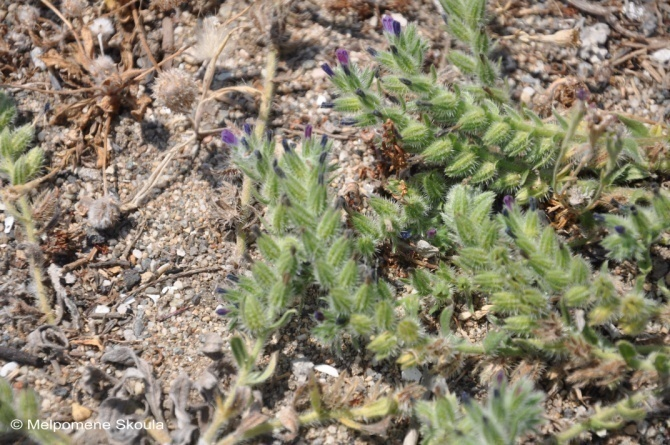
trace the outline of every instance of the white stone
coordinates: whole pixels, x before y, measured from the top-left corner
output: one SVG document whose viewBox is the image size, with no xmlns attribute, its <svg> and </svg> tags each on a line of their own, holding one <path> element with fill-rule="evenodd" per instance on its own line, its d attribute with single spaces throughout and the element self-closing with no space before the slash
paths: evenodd
<svg viewBox="0 0 670 445">
<path fill-rule="evenodd" d="M 535 90 L 531 87 L 527 86 L 528 87 L 524 87 L 521 94 L 520 99 L 523 103 L 530 104 L 532 100 L 532 96 L 535 94 Z"/>
<path fill-rule="evenodd" d="M 292 362 L 292 369 L 298 383 L 304 383 L 307 381 L 309 374 L 314 367 L 314 363 L 309 361 L 303 360 L 296 360 Z"/>
<path fill-rule="evenodd" d="M 656 51 L 651 54 L 651 58 L 656 61 L 660 63 L 666 63 L 670 62 L 670 48 L 666 48 Z"/>
<path fill-rule="evenodd" d="M 5 224 L 4 233 L 7 234 L 12 230 L 15 219 L 13 216 L 6 216 L 4 224 Z"/>
<path fill-rule="evenodd" d="M 422 376 L 422 373 L 415 367 L 414 367 L 403 370 L 401 374 L 404 381 L 414 382 L 417 383 L 421 380 Z"/>
<path fill-rule="evenodd" d="M 315 366 L 314 365 L 314 369 L 319 372 L 329 375 L 333 377 L 339 377 L 339 373 L 338 370 L 333 367 L 329 365 L 323 364 Z"/>
<path fill-rule="evenodd" d="M 110 312 L 111 310 L 110 308 L 104 305 L 98 305 L 95 309 L 94 313 L 99 314 L 105 314 Z"/>
<path fill-rule="evenodd" d="M 580 33 L 581 43 L 581 48 L 589 48 L 605 44 L 607 40 L 610 33 L 610 29 L 608 25 L 604 23 L 597 23 L 592 26 L 585 27 Z"/>
<path fill-rule="evenodd" d="M 0 368 L 0 377 L 6 377 L 15 370 L 19 368 L 19 366 L 17 362 L 9 362 Z"/>
<path fill-rule="evenodd" d="M 394 20 L 398 21 L 403 28 L 407 26 L 408 22 L 408 21 L 402 14 L 398 13 L 392 13 L 391 16 Z"/>
</svg>

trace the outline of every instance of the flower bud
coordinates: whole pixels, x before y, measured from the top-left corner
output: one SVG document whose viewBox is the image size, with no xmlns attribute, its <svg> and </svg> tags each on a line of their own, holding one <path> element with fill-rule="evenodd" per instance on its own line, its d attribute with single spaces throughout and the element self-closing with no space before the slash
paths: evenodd
<svg viewBox="0 0 670 445">
<path fill-rule="evenodd" d="M 311 139 L 312 135 L 313 128 L 311 124 L 307 124 L 304 131 L 304 135 L 305 139 Z"/>
<path fill-rule="evenodd" d="M 329 64 L 325 63 L 321 65 L 322 70 L 330 77 L 333 77 L 335 74 Z"/>
<path fill-rule="evenodd" d="M 401 24 L 397 21 L 394 20 L 393 23 L 393 32 L 395 36 L 400 36 L 401 32 Z"/>
<path fill-rule="evenodd" d="M 503 202 L 504 206 L 509 210 L 512 210 L 512 207 L 514 203 L 514 199 L 512 196 L 508 195 L 507 195 L 503 198 Z"/>
<path fill-rule="evenodd" d="M 251 136 L 252 132 L 252 128 L 250 124 L 249 123 L 245 123 L 243 126 L 243 130 L 244 132 L 247 136 Z"/>
<path fill-rule="evenodd" d="M 618 225 L 614 227 L 614 229 L 619 235 L 623 235 L 627 232 L 626 231 L 625 227 L 621 226 L 622 225 Z"/>
<path fill-rule="evenodd" d="M 346 75 L 350 75 L 351 73 L 349 67 L 350 61 L 348 51 L 345 49 L 340 48 L 336 52 L 336 56 L 340 64 Z"/>
<path fill-rule="evenodd" d="M 240 143 L 238 139 L 233 132 L 228 129 L 224 129 L 221 134 L 222 141 L 227 145 L 236 146 Z"/>
<path fill-rule="evenodd" d="M 230 311 L 230 310 L 224 307 L 217 307 L 215 311 L 215 313 L 219 316 L 223 316 L 227 315 Z"/>
<path fill-rule="evenodd" d="M 327 145 L 328 139 L 326 134 L 322 135 L 322 136 L 320 144 L 322 148 L 326 148 L 324 147 Z"/>
<path fill-rule="evenodd" d="M 357 124 L 357 120 L 354 118 L 346 118 L 341 120 L 341 125 L 346 126 L 353 126 Z"/>
<path fill-rule="evenodd" d="M 314 318 L 316 321 L 320 323 L 324 321 L 325 320 L 325 316 L 323 313 L 323 312 L 317 310 L 317 311 L 314 312 Z"/>
<path fill-rule="evenodd" d="M 385 32 L 392 34 L 394 33 L 394 24 L 395 20 L 389 15 L 385 15 L 382 19 L 382 25 Z"/>
<path fill-rule="evenodd" d="M 336 56 L 338 60 L 339 63 L 343 66 L 348 66 L 350 62 L 349 57 L 348 51 L 345 49 L 339 48 L 336 52 Z"/>
<path fill-rule="evenodd" d="M 436 236 L 437 232 L 438 231 L 434 228 L 430 228 L 426 233 L 426 237 L 428 238 L 432 238 Z"/>
<path fill-rule="evenodd" d="M 378 53 L 374 48 L 370 47 L 369 47 L 365 50 L 373 57 L 377 57 Z"/>
</svg>

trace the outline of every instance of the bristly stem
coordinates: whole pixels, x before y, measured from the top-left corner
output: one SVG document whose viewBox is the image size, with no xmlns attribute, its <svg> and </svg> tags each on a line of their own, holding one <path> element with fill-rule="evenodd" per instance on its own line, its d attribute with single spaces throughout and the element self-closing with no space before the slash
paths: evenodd
<svg viewBox="0 0 670 445">
<path fill-rule="evenodd" d="M 275 89 L 275 85 L 274 80 L 276 73 L 279 54 L 279 48 L 273 43 L 267 57 L 266 66 L 266 73 L 258 116 L 254 132 L 257 138 L 262 138 L 268 123 Z M 236 243 L 237 251 L 239 257 L 245 254 L 246 247 L 246 234 L 243 228 L 249 217 L 249 213 L 247 207 L 250 203 L 252 194 L 252 182 L 250 178 L 245 175 L 243 181 L 242 190 L 240 199 L 241 215 L 241 223 L 238 227 Z"/>
<path fill-rule="evenodd" d="M 234 383 L 229 389 L 226 399 L 223 401 L 219 398 L 216 403 L 217 405 L 213 419 L 203 436 L 205 443 L 210 444 L 214 443 L 220 430 L 226 425 L 232 416 L 236 414 L 233 408 L 238 389 L 244 385 L 241 384 L 253 368 L 253 365 L 261 353 L 266 340 L 266 336 L 260 336 L 255 342 L 250 355 L 253 359 L 249 367 L 240 368 Z"/>
<path fill-rule="evenodd" d="M 47 323 L 54 324 L 54 317 L 52 312 L 44 283 L 44 275 L 42 270 L 42 266 L 38 260 L 39 258 L 36 252 L 30 252 L 28 256 L 29 260 L 29 264 L 35 288 L 35 293 L 41 310 L 46 317 Z M 19 198 L 18 203 L 22 221 L 26 231 L 26 236 L 27 240 L 35 249 L 39 250 L 39 243 L 30 205 L 26 196 L 24 195 Z"/>
<path fill-rule="evenodd" d="M 551 182 L 552 189 L 555 195 L 559 194 L 556 189 L 556 183 L 558 174 L 564 158 L 570 145 L 570 143 L 574 136 L 578 127 L 586 112 L 584 101 L 579 101 L 577 107 L 572 116 L 568 128 L 562 141 L 559 154 L 555 162 L 552 178 L 552 184 Z"/>
</svg>

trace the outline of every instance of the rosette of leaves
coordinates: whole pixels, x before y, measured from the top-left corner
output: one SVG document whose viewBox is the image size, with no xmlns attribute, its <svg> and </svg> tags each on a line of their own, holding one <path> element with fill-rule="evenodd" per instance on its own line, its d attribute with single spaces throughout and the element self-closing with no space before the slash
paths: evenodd
<svg viewBox="0 0 670 445">
<path fill-rule="evenodd" d="M 255 262 L 251 269 L 251 276 L 240 277 L 235 287 L 225 291 L 226 313 L 257 338 L 266 338 L 269 332 L 281 326 L 295 311 L 296 303 L 302 305 L 308 296 L 317 296 L 319 308 L 313 316 L 317 324 L 314 329 L 315 335 L 327 343 L 333 343 L 344 335 L 366 338 L 377 331 L 389 329 L 395 322 L 395 307 L 394 292 L 390 285 L 376 276 L 369 265 L 371 260 L 365 249 L 369 243 L 356 238 L 346 230 L 342 221 L 342 210 L 331 190 L 329 183 L 333 167 L 329 164 L 331 143 L 327 138 L 315 139 L 309 126 L 300 148 L 285 139 L 282 143 L 283 152 L 277 155 L 272 137 L 257 138 L 247 127 L 241 140 L 227 129 L 222 137 L 230 148 L 233 163 L 256 184 L 253 193 L 256 200 L 266 207 L 260 218 L 262 229 L 257 232 L 256 244 L 264 260 Z"/>
<path fill-rule="evenodd" d="M 577 109 L 569 120 L 555 113 L 554 123 L 547 123 L 529 109 L 516 110 L 511 104 L 506 92 L 493 86 L 498 76 L 496 67 L 488 58 L 492 45 L 485 31 L 485 0 L 443 0 L 449 29 L 453 37 L 461 41 L 471 54 L 456 50 L 449 51 L 447 58 L 465 74 L 474 76 L 478 82 L 468 85 L 442 85 L 433 66 L 427 73 L 424 69 L 427 44 L 418 34 L 417 26 L 410 24 L 403 30 L 399 25 L 384 25 L 385 35 L 390 48 L 386 51 L 369 50 L 378 67 L 375 71 L 353 64 L 344 50 L 338 50 L 339 67 L 323 66 L 340 94 L 332 103 L 326 105 L 349 115 L 342 124 L 372 126 L 391 120 L 399 132 L 402 148 L 414 155 L 415 170 L 432 170 L 431 175 L 419 175 L 409 182 L 427 197 L 434 197 L 436 191 L 445 188 L 444 182 L 466 178 L 469 183 L 484 185 L 498 193 L 514 193 L 521 203 L 532 197 L 541 198 L 549 195 L 554 178 L 559 172 L 557 186 L 574 180 L 570 174 L 573 170 L 604 169 L 607 164 L 606 146 L 601 139 L 604 129 L 579 125 L 585 113 Z M 638 142 L 652 145 L 663 138 L 644 137 L 638 132 L 624 139 L 617 163 L 624 174 L 611 175 L 621 180 L 643 176 L 650 166 L 638 146 Z M 562 170 L 567 161 L 576 159 L 586 164 Z M 643 124 L 627 119 L 623 122 L 630 128 L 638 129 Z M 584 143 L 594 155 L 580 156 Z"/>
</svg>

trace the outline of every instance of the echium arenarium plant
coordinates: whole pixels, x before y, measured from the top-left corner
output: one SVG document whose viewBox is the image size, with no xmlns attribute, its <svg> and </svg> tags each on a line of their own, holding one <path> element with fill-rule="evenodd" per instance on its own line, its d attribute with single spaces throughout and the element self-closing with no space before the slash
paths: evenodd
<svg viewBox="0 0 670 445">
<path fill-rule="evenodd" d="M 255 183 L 254 198 L 267 208 L 261 218 L 262 229 L 257 232 L 256 244 L 264 260 L 253 264 L 251 277 L 241 277 L 236 287 L 226 292 L 225 299 L 231 303 L 227 308 L 229 314 L 254 336 L 261 338 L 270 329 L 296 312 L 295 305 L 301 305 L 310 294 L 319 297 L 319 310 L 313 315 L 318 324 L 314 333 L 327 344 L 339 341 L 344 334 L 357 338 L 367 336 L 379 328 L 384 329 L 394 322 L 394 292 L 387 282 L 378 279 L 370 263 L 360 262 L 359 257 L 367 258 L 361 252 L 374 247 L 374 242 L 358 241 L 350 231 L 345 230 L 342 221 L 342 210 L 333 194 L 328 191 L 332 168 L 329 163 L 331 143 L 326 137 L 315 139 L 309 126 L 300 148 L 284 139 L 282 153 L 277 156 L 272 138 L 258 139 L 247 125 L 244 137 L 240 138 L 227 129 L 222 136 L 230 148 L 232 158 L 236 166 Z"/>
<path fill-rule="evenodd" d="M 39 176 L 44 160 L 44 154 L 40 146 L 27 149 L 34 136 L 34 128 L 30 125 L 25 125 L 18 128 L 12 128 L 13 121 L 16 115 L 16 108 L 5 94 L 0 91 L 0 174 L 8 182 L 10 187 L 22 186 Z M 31 288 L 36 297 L 40 309 L 45 315 L 50 323 L 53 319 L 47 292 L 43 282 L 45 277 L 42 267 L 42 254 L 39 246 L 40 242 L 35 220 L 33 216 L 33 207 L 26 193 L 11 193 L 7 190 L 2 190 L 2 199 L 7 213 L 16 219 L 25 230 L 25 239 L 28 245 L 27 252 L 33 281 Z"/>
<path fill-rule="evenodd" d="M 527 202 L 530 197 L 545 198 L 553 188 L 556 193 L 576 180 L 575 175 L 580 171 L 604 169 L 610 156 L 602 135 L 610 129 L 614 118 L 601 116 L 594 110 L 588 113 L 583 100 L 567 119 L 555 113 L 555 123 L 547 123 L 529 109 L 518 111 L 512 105 L 505 90 L 497 88 L 498 70 L 488 57 L 493 45 L 483 28 L 485 24 L 485 0 L 441 0 L 446 12 L 449 31 L 469 52 L 450 50 L 446 58 L 463 73 L 476 79 L 473 83 L 444 85 L 439 82 L 435 68 L 424 67 L 427 44 L 418 34 L 417 26 L 410 24 L 404 30 L 388 15 L 384 20 L 384 32 L 390 47 L 385 52 L 368 49 L 378 68 L 361 68 L 351 62 L 345 50 L 338 51 L 338 67 L 323 66 L 340 94 L 333 102 L 324 105 L 349 115 L 342 123 L 364 127 L 391 121 L 398 132 L 402 148 L 413 155 L 410 164 L 433 168 L 432 173 L 418 175 L 410 181 L 429 198 L 444 188 L 444 180 L 465 179 L 471 184 L 484 186 L 499 193 L 514 194 L 518 202 Z M 663 138 L 647 134 L 623 137 L 617 155 L 615 172 L 610 172 L 609 180 L 643 177 L 650 168 L 667 168 L 667 160 L 648 161 L 639 149 L 640 144 L 652 145 Z M 620 117 L 627 126 L 636 129 L 642 124 Z"/>
</svg>

